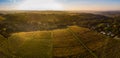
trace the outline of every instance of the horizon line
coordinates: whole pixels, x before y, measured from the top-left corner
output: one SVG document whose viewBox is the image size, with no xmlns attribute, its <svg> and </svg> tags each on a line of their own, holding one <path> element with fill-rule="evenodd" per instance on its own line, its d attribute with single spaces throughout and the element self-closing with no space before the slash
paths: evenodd
<svg viewBox="0 0 120 58">
<path fill-rule="evenodd" d="M 0 10 L 1 11 L 120 11 L 120 10 Z"/>
</svg>

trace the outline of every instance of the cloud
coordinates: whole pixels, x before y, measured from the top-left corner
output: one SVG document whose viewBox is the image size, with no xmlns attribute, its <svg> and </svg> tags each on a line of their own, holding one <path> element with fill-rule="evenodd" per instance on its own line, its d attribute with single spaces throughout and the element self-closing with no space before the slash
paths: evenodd
<svg viewBox="0 0 120 58">
<path fill-rule="evenodd" d="M 20 4 L 16 6 L 16 9 L 23 10 L 62 10 L 63 9 L 62 4 L 59 3 L 55 0 L 26 0 L 24 1 Z"/>
<path fill-rule="evenodd" d="M 120 0 L 56 0 L 58 1 L 64 5 L 65 10 L 120 10 L 119 4 L 120 6 Z"/>
<path fill-rule="evenodd" d="M 0 0 L 0 11 L 1 9 L 4 10 L 10 10 L 8 9 L 13 10 L 120 10 L 119 4 L 120 6 L 120 0 Z"/>
<path fill-rule="evenodd" d="M 25 0 L 0 0 L 0 10 L 15 10 L 15 7 L 20 3 Z"/>
</svg>

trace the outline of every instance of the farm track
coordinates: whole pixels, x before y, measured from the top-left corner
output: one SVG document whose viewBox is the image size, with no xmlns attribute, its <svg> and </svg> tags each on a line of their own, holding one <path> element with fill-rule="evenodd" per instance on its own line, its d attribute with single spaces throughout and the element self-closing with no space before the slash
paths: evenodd
<svg viewBox="0 0 120 58">
<path fill-rule="evenodd" d="M 93 51 L 89 49 L 82 41 L 83 40 L 79 40 L 81 39 L 75 34 L 77 33 L 73 32 L 69 27 L 68 30 L 68 31 L 73 34 L 75 40 L 79 41 L 80 44 L 92 55 L 96 58 L 98 58 L 98 57 L 95 53 L 91 52 Z"/>
<path fill-rule="evenodd" d="M 53 58 L 53 36 L 54 36 L 52 31 L 50 31 L 51 39 L 52 39 L 51 42 L 51 47 L 52 45 L 51 49 L 52 53 L 51 51 L 51 58 Z"/>
</svg>

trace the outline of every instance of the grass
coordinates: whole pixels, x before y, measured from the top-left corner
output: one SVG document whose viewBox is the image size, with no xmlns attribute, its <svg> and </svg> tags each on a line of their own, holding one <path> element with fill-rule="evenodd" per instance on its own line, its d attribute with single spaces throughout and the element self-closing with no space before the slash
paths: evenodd
<svg viewBox="0 0 120 58">
<path fill-rule="evenodd" d="M 68 57 L 75 58 L 73 57 L 80 58 L 101 58 L 100 55 L 106 57 L 106 56 L 110 58 L 110 56 L 117 58 L 120 53 L 119 52 L 119 40 L 112 40 L 108 39 L 107 43 L 106 41 L 107 37 L 103 35 L 93 31 L 89 30 L 90 29 L 75 26 L 71 26 L 69 27 L 70 29 L 72 31 L 68 31 L 69 29 L 59 29 L 48 31 L 38 31 L 26 32 L 14 33 L 7 39 L 3 41 L 2 40 L 4 37 L 0 35 L 0 41 L 2 41 L 0 48 L 0 56 L 4 56 L 11 58 L 70 58 Z M 105 52 L 103 53 L 103 50 Z M 102 55 L 104 54 L 105 54 L 106 55 Z M 108 52 L 109 51 L 111 52 Z"/>
<path fill-rule="evenodd" d="M 92 53 L 96 50 L 97 50 L 103 46 L 106 38 L 105 36 L 96 32 L 89 30 L 90 29 L 75 26 L 71 26 L 68 28 L 72 29 L 72 31 L 77 35 L 75 35 L 72 33 L 67 30 L 69 29 L 56 30 L 53 32 L 54 36 L 54 41 L 53 39 L 54 43 L 54 56 L 57 57 L 63 57 L 61 56 L 68 57 L 78 57 L 87 58 L 87 56 L 92 57 L 90 58 L 95 58 L 89 55 L 92 55 L 90 54 L 91 53 Z M 84 46 L 80 44 L 79 40 L 81 39 L 84 44 Z M 88 50 L 89 47 L 89 50 L 92 50 L 90 51 L 89 52 L 91 52 L 90 53 L 87 52 L 89 51 Z M 93 55 L 97 58 L 99 56 Z M 84 47 L 87 46 L 87 49 Z M 75 39 L 77 36 L 77 40 Z M 85 53 L 88 53 L 89 54 L 87 54 Z"/>
<path fill-rule="evenodd" d="M 8 46 L 9 51 L 10 49 L 9 53 L 10 53 L 12 57 L 16 57 L 27 58 L 52 58 L 51 51 L 52 53 L 52 48 L 51 50 L 52 46 L 52 42 L 51 44 L 52 37 L 51 39 L 51 33 L 49 32 L 44 31 L 42 32 L 33 32 L 23 33 L 25 32 L 21 33 L 17 33 L 12 35 L 6 43 L 9 43 L 4 45 L 4 46 Z"/>
<path fill-rule="evenodd" d="M 80 44 L 92 55 L 96 58 L 98 58 L 98 57 L 95 53 L 91 52 L 93 51 L 89 49 L 80 39 L 69 27 L 69 32 L 72 33 L 76 40 L 79 41 Z"/>
<path fill-rule="evenodd" d="M 60 30 L 54 30 L 53 33 L 54 37 L 52 38 L 54 38 L 53 43 L 54 44 L 53 48 L 54 46 L 53 50 L 54 50 L 53 52 L 54 54 L 53 53 L 54 57 L 68 57 L 72 55 L 74 55 L 85 52 L 84 48 L 81 46 L 80 47 L 77 41 L 75 41 L 75 40 L 71 33 L 68 32 L 67 29 L 64 29 Z M 62 35 L 61 36 L 61 34 L 62 34 Z M 74 52 L 74 53 L 73 54 L 73 52 Z"/>
<path fill-rule="evenodd" d="M 120 40 L 113 39 L 109 39 L 107 44 L 106 45 L 105 47 L 104 45 L 105 49 L 103 50 L 106 58 L 120 58 Z"/>
<path fill-rule="evenodd" d="M 1 34 L 0 36 L 0 43 L 1 43 L 7 38 L 4 38 Z"/>
</svg>

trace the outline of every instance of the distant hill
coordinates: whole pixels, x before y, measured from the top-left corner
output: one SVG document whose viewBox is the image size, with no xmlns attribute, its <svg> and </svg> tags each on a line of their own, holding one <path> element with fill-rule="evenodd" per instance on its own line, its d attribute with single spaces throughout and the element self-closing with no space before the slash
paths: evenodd
<svg viewBox="0 0 120 58">
<path fill-rule="evenodd" d="M 55 29 L 66 28 L 67 26 L 76 25 L 84 27 L 90 27 L 98 24 L 102 22 L 107 22 L 103 20 L 105 20 L 112 19 L 110 18 L 102 15 L 98 15 L 87 13 L 76 13 L 72 12 L 74 13 L 68 12 L 51 12 L 47 11 L 49 12 L 33 12 L 17 13 L 12 13 L 12 14 L 10 13 L 2 15 L 5 19 L 6 20 L 3 20 L 0 24 L 0 28 L 1 26 L 0 30 L 1 30 L 0 32 L 3 36 L 4 34 L 6 38 L 7 36 L 7 34 L 16 32 L 31 31 L 46 30 L 51 30 Z"/>
<path fill-rule="evenodd" d="M 120 16 L 120 11 L 102 11 L 100 12 L 96 12 L 96 14 L 99 14 L 111 17 Z"/>
</svg>

